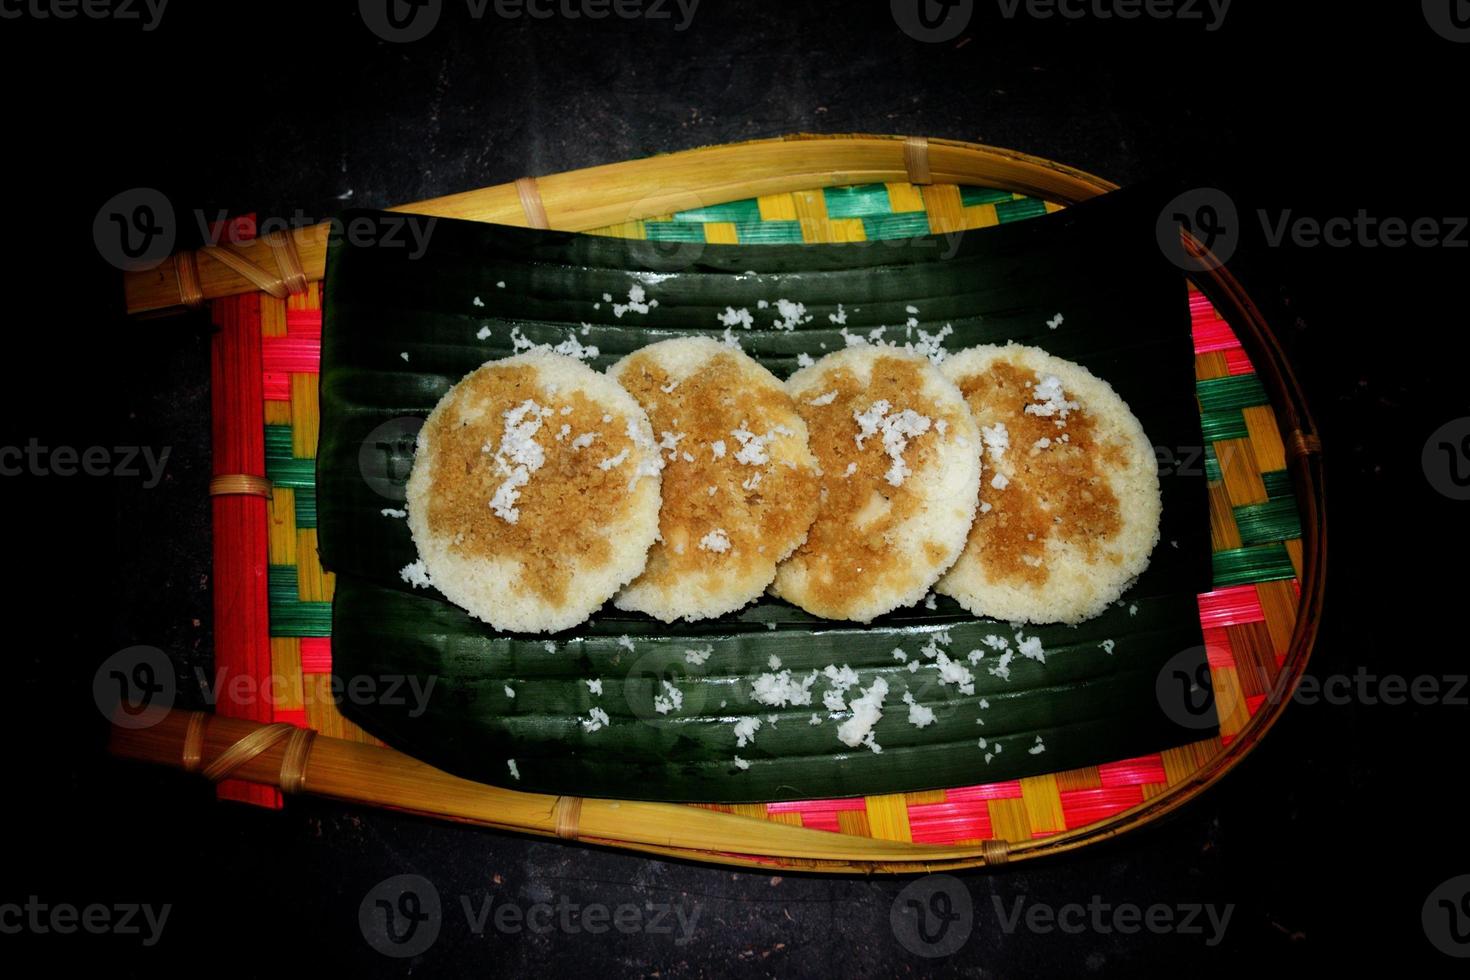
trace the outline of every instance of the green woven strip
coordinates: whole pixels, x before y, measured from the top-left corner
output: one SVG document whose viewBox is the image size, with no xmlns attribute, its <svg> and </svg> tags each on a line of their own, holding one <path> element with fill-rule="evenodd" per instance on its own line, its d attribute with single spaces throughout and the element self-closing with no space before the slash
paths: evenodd
<svg viewBox="0 0 1470 980">
<path fill-rule="evenodd" d="M 930 233 L 928 217 L 924 211 L 862 217 L 866 238 L 870 241 L 874 241 L 924 236 Z"/>
<path fill-rule="evenodd" d="M 266 462 L 266 475 L 275 485 L 295 489 L 315 487 L 315 459 L 273 458 L 268 456 Z"/>
<path fill-rule="evenodd" d="M 1269 404 L 1269 399 L 1257 375 L 1246 374 L 1227 377 L 1199 380 L 1196 385 L 1202 411 L 1207 413 L 1229 409 L 1238 410 L 1247 407 Z"/>
<path fill-rule="evenodd" d="M 1269 499 L 1274 500 L 1285 498 L 1295 501 L 1295 495 L 1289 472 L 1285 470 L 1262 473 L 1262 478 Z"/>
<path fill-rule="evenodd" d="M 288 459 L 292 457 L 292 428 L 288 425 L 265 425 L 264 432 L 265 455 L 267 459 Z"/>
<path fill-rule="evenodd" d="M 1218 411 L 1204 411 L 1201 416 L 1202 427 L 1205 441 L 1209 443 L 1223 440 L 1248 438 L 1249 432 L 1242 414 L 1238 408 Z M 1218 461 L 1216 467 L 1218 472 Z"/>
<path fill-rule="evenodd" d="M 858 218 L 889 214 L 892 210 L 886 185 L 880 183 L 846 187 L 830 187 L 824 189 L 824 197 L 829 219 Z"/>
<path fill-rule="evenodd" d="M 1234 507 L 1235 521 L 1243 544 L 1247 546 L 1298 539 L 1302 536 L 1300 520 L 1294 497 L 1289 496 L 1264 503 Z"/>
<path fill-rule="evenodd" d="M 1003 224 L 1041 216 L 1046 214 L 1045 203 L 1039 199 L 1023 198 L 1022 199 L 998 203 L 996 209 L 999 222 Z"/>
<path fill-rule="evenodd" d="M 796 221 L 762 221 L 736 224 L 737 240 L 742 244 L 799 244 L 803 241 L 800 223 Z"/>
<path fill-rule="evenodd" d="M 757 199 L 744 199 L 723 204 L 675 213 L 672 217 L 675 222 L 709 223 L 714 222 L 730 222 L 735 223 L 756 222 L 761 220 L 759 205 Z"/>
<path fill-rule="evenodd" d="M 268 583 L 270 630 L 271 636 L 329 636 L 331 632 L 331 602 L 303 602 L 298 599 L 298 571 L 296 566 L 270 565 Z"/>
<path fill-rule="evenodd" d="M 967 207 L 988 204 L 996 204 L 1013 201 L 1016 197 L 1011 192 L 988 188 L 963 186 L 960 189 L 962 205 Z"/>
<path fill-rule="evenodd" d="M 1222 472 L 1212 443 L 1206 441 L 1205 452 L 1205 473 L 1208 482 L 1218 482 L 1222 480 Z"/>
<path fill-rule="evenodd" d="M 299 487 L 294 490 L 295 524 L 297 528 L 315 528 L 317 524 L 317 497 L 315 486 Z"/>
<path fill-rule="evenodd" d="M 1215 552 L 1213 556 L 1214 585 L 1216 589 L 1229 586 L 1294 578 L 1296 573 L 1284 544 L 1278 542 L 1269 544 Z"/>
<path fill-rule="evenodd" d="M 647 240 L 656 241 L 691 242 L 702 242 L 706 241 L 703 224 L 674 221 L 663 222 L 645 221 L 644 226 Z"/>
</svg>

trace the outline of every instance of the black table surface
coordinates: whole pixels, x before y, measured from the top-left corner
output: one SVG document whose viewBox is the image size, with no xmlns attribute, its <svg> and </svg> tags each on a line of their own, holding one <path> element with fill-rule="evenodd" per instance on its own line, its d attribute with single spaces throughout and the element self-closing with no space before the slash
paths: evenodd
<svg viewBox="0 0 1470 980">
<path fill-rule="evenodd" d="M 1257 246 L 1243 262 L 1299 368 L 1325 437 L 1332 536 L 1327 612 L 1311 673 L 1364 681 L 1337 701 L 1293 704 L 1258 752 L 1171 820 L 1067 857 L 939 879 L 753 873 L 519 837 L 306 797 L 277 812 L 220 803 L 199 779 L 110 760 L 90 688 L 97 665 L 117 649 L 144 643 L 168 652 L 188 693 L 211 664 L 209 325 L 203 315 L 132 321 L 122 317 L 118 273 L 100 257 L 88 229 L 103 200 L 130 187 L 159 188 L 182 214 L 242 213 L 323 221 L 347 207 L 386 205 L 659 152 L 800 131 L 913 133 L 1011 146 L 1126 182 L 1182 173 L 1229 188 L 1246 216 L 1434 218 L 1450 229 L 1467 196 L 1450 182 L 1469 46 L 1440 37 L 1435 3 L 1338 13 L 1240 1 L 1219 20 L 1205 3 L 1174 4 L 1204 17 L 1102 18 L 1127 3 L 1062 4 L 1080 16 L 1040 16 L 1047 4 L 958 4 L 969 26 L 946 42 L 919 42 L 899 28 L 903 4 L 702 1 L 687 25 L 677 3 L 633 5 L 643 17 L 569 18 L 597 3 L 534 4 L 552 17 L 472 15 L 475 5 L 445 4 L 438 27 L 413 44 L 380 40 L 351 3 L 168 6 L 152 27 L 123 18 L 60 17 L 64 2 L 4 5 L 0 67 L 7 84 L 6 374 L 0 447 L 168 447 L 162 480 L 26 474 L 1 478 L 12 560 L 7 842 L 0 858 L 0 957 L 56 966 L 92 959 L 116 973 L 275 974 L 334 967 L 364 975 L 562 975 L 589 968 L 607 976 L 1218 975 L 1388 960 L 1418 974 L 1451 973 L 1460 963 L 1440 949 L 1470 928 L 1470 907 L 1440 909 L 1430 892 L 1470 868 L 1455 809 L 1466 741 L 1463 561 L 1467 505 L 1438 492 L 1421 454 L 1435 429 L 1465 415 L 1464 252 L 1453 247 Z M 421 875 L 442 901 L 438 938 L 415 958 L 386 957 L 366 941 L 358 915 L 383 881 Z M 925 957 L 890 922 L 916 890 L 953 899 L 969 935 L 949 956 Z M 1384 677 L 1435 678 L 1441 694 L 1399 705 L 1382 696 Z M 65 909 L 108 908 L 98 930 L 65 930 Z M 139 902 L 168 917 L 156 930 L 123 910 Z"/>
</svg>

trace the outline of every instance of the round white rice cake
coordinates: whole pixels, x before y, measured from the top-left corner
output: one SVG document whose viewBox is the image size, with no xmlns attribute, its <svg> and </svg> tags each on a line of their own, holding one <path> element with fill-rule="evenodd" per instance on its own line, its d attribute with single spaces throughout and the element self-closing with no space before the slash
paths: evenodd
<svg viewBox="0 0 1470 980">
<path fill-rule="evenodd" d="M 959 386 L 982 433 L 987 474 L 980 491 L 981 507 L 961 557 L 935 590 L 952 597 L 972 613 L 1014 622 L 1077 623 L 1097 615 L 1143 572 L 1158 541 L 1162 507 L 1156 457 L 1141 424 L 1111 386 L 1081 366 L 1030 346 L 975 346 L 947 358 L 941 369 Z"/>
<path fill-rule="evenodd" d="M 554 632 L 580 624 L 643 569 L 647 553 L 656 536 L 660 502 L 659 459 L 645 412 L 624 389 L 579 361 L 542 348 L 486 364 L 470 373 L 443 396 L 420 431 L 407 490 L 408 525 L 431 583 L 452 602 L 501 631 Z"/>
<path fill-rule="evenodd" d="M 614 598 L 619 609 L 643 612 L 666 622 L 710 618 L 737 610 L 759 597 L 775 577 L 777 564 L 805 540 L 817 508 L 817 466 L 808 446 L 806 425 L 778 379 L 745 353 L 704 336 L 666 340 L 643 348 L 614 364 L 608 371 L 647 412 L 664 458 L 659 541 L 652 546 L 644 572 Z"/>
<path fill-rule="evenodd" d="M 979 435 L 959 390 L 924 357 L 901 349 L 862 345 L 831 353 L 788 379 L 786 386 L 808 426 L 811 446 L 822 468 L 819 512 L 806 541 L 778 570 L 772 592 L 816 616 L 867 623 L 881 614 L 918 602 L 959 555 L 976 511 L 980 474 Z"/>
</svg>

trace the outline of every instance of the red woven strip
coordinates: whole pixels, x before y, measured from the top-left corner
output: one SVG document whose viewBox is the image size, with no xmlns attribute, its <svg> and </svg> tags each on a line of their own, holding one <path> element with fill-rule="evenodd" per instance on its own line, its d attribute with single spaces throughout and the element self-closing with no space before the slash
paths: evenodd
<svg viewBox="0 0 1470 980">
<path fill-rule="evenodd" d="M 263 375 L 263 398 L 268 401 L 290 401 L 290 389 L 289 376 L 286 372 L 274 371 L 265 371 Z"/>
<path fill-rule="evenodd" d="M 238 494 L 213 496 L 213 586 L 215 625 L 215 664 L 217 676 L 247 675 L 264 684 L 272 672 L 269 641 L 267 521 L 266 500 L 260 496 Z M 212 308 L 216 330 L 211 345 L 211 408 L 214 475 L 243 474 L 265 477 L 260 301 L 258 292 L 217 300 Z M 281 795 L 275 788 L 228 779 L 218 786 L 219 797 L 273 807 L 281 806 Z M 267 699 L 255 698 L 240 702 L 221 697 L 215 707 L 218 714 L 261 722 L 271 722 L 271 707 Z"/>
<path fill-rule="evenodd" d="M 1236 666 L 1236 662 L 1228 631 L 1224 627 L 1204 628 L 1203 633 L 1209 665 L 1214 670 Z"/>
<path fill-rule="evenodd" d="M 1202 628 L 1207 628 L 1264 621 L 1265 617 L 1255 585 L 1248 584 L 1215 590 L 1198 596 Z"/>
<path fill-rule="evenodd" d="M 996 799 L 1018 799 L 1022 795 L 1019 781 L 1013 781 L 984 784 L 945 790 L 946 802 L 957 803 Z"/>
<path fill-rule="evenodd" d="M 820 811 L 801 814 L 802 826 L 809 829 L 817 829 L 836 833 L 840 832 L 836 811 Z"/>
<path fill-rule="evenodd" d="M 1139 785 L 1133 784 L 1095 789 L 1064 791 L 1059 793 L 1066 828 L 1073 829 L 1110 817 L 1143 801 L 1143 792 Z"/>
<path fill-rule="evenodd" d="M 908 808 L 908 817 L 913 841 L 917 843 L 949 843 L 957 840 L 993 838 L 994 834 L 987 805 L 982 799 L 961 803 L 950 802 L 912 805 Z"/>
<path fill-rule="evenodd" d="M 320 361 L 320 336 L 302 335 L 264 337 L 262 348 L 262 365 L 265 372 L 318 373 Z"/>
<path fill-rule="evenodd" d="M 1144 784 L 1165 783 L 1167 779 L 1161 756 L 1156 754 L 1102 765 L 1098 767 L 1102 788 L 1111 788 Z"/>
<path fill-rule="evenodd" d="M 1243 349 L 1238 348 L 1225 349 L 1226 364 L 1228 374 L 1232 376 L 1255 373 L 1254 366 Z"/>
<path fill-rule="evenodd" d="M 276 707 L 273 712 L 273 722 L 286 722 L 302 728 L 309 727 L 305 708 L 291 709 Z"/>
<path fill-rule="evenodd" d="M 1191 321 L 1196 353 L 1226 350 L 1230 348 L 1239 348 L 1241 344 L 1238 337 L 1217 311 L 1202 294 L 1191 289 L 1190 300 Z"/>
<path fill-rule="evenodd" d="M 1245 697 L 1248 713 L 1253 717 L 1259 709 L 1261 705 L 1266 699 L 1266 695 L 1263 694 L 1259 695 L 1252 695 Z"/>
<path fill-rule="evenodd" d="M 286 315 L 287 330 L 289 335 L 313 336 L 320 338 L 322 327 L 322 311 L 318 309 L 288 309 Z"/>
<path fill-rule="evenodd" d="M 835 813 L 839 811 L 859 811 L 867 809 L 864 798 L 845 798 L 804 801 L 788 801 L 767 803 L 767 813 L 794 812 L 801 812 L 804 819 L 808 813 Z"/>
<path fill-rule="evenodd" d="M 331 672 L 332 663 L 330 637 L 308 637 L 300 639 L 300 654 L 301 670 L 303 674 L 327 674 Z"/>
</svg>

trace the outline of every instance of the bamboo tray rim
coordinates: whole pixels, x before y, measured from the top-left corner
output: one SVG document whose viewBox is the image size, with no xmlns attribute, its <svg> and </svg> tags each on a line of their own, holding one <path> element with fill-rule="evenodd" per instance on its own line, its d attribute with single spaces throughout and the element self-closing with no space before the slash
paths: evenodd
<svg viewBox="0 0 1470 980">
<path fill-rule="evenodd" d="M 692 195 L 704 206 L 792 190 L 911 179 L 915 174 L 913 146 L 923 144 L 924 176 L 933 182 L 987 186 L 1071 204 L 1117 187 L 1109 181 L 1065 165 L 1018 152 L 953 140 L 921 140 L 899 136 L 801 134 L 715 146 L 550 175 L 533 181 L 529 192 L 525 180 L 401 206 L 398 211 L 582 231 L 669 212 Z M 1287 464 L 1302 514 L 1302 562 L 1297 619 L 1275 685 L 1235 738 L 1189 776 L 1139 804 L 1087 825 L 1036 839 L 959 846 L 903 843 L 905 855 L 895 867 L 894 842 L 840 835 L 855 844 L 882 844 L 883 856 L 805 861 L 784 871 L 883 872 L 988 866 L 1075 850 L 1166 817 L 1220 780 L 1253 750 L 1281 716 L 1306 667 L 1319 629 L 1325 586 L 1326 533 L 1321 444 L 1301 387 L 1264 314 L 1225 265 L 1190 277 L 1237 332 L 1269 397 L 1287 449 Z M 129 312 L 157 311 L 179 304 L 177 265 L 199 260 L 175 256 L 153 270 L 125 276 Z M 758 855 L 735 855 L 666 843 L 575 836 L 590 843 L 608 844 L 669 857 L 770 868 Z M 320 279 L 325 259 L 326 224 L 293 233 L 307 279 Z M 204 282 L 207 297 L 234 295 L 261 287 L 222 264 L 224 274 Z M 120 755 L 168 763 L 170 753 L 140 754 L 133 733 L 114 726 L 113 751 Z M 276 786 L 282 780 L 266 771 L 242 776 Z M 531 833 L 546 833 L 544 828 L 470 820 Z M 555 807 L 562 798 L 519 794 Z M 688 811 L 697 809 L 678 804 L 639 804 Z M 751 818 L 720 815 L 769 827 L 781 826 Z M 274 251 L 265 243 L 256 243 L 263 254 Z"/>
</svg>

